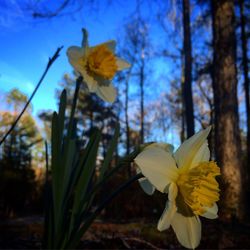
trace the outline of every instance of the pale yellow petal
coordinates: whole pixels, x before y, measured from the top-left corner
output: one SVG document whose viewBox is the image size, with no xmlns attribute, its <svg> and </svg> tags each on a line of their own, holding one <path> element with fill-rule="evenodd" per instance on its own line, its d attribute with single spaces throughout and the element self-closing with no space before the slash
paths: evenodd
<svg viewBox="0 0 250 250">
<path fill-rule="evenodd" d="M 142 151 L 135 159 L 135 161 L 138 166 L 142 172 L 142 173 L 151 183 L 154 186 L 161 192 L 166 192 L 166 190 L 165 190 L 171 182 L 175 182 L 178 176 L 178 170 L 177 168 L 174 160 L 170 153 L 167 152 L 160 148 L 155 147 L 151 147 Z"/>
<path fill-rule="evenodd" d="M 190 167 L 194 158 L 199 151 L 202 146 L 206 141 L 208 135 L 211 129 L 211 126 L 208 127 L 208 128 L 197 133 L 185 141 L 184 142 L 177 150 L 174 155 L 175 158 L 178 166 L 179 168 L 186 167 Z"/>
<path fill-rule="evenodd" d="M 138 180 L 141 187 L 146 194 L 151 195 L 154 193 L 155 189 L 155 187 L 151 184 L 147 178 L 143 177 L 144 178 L 141 178 Z M 136 172 L 137 174 L 141 173 L 141 169 L 140 171 L 139 167 L 136 167 Z"/>
<path fill-rule="evenodd" d="M 91 76 L 89 75 L 85 69 L 80 68 L 81 72 L 80 72 L 87 86 L 89 91 L 92 92 L 92 93 L 97 91 L 98 85 L 97 81 Z"/>
<path fill-rule="evenodd" d="M 178 193 L 178 189 L 177 185 L 173 182 L 172 182 L 169 187 L 168 198 L 168 200 L 175 203 L 175 199 L 176 199 Z"/>
<path fill-rule="evenodd" d="M 169 228 L 174 215 L 176 213 L 177 209 L 175 201 L 178 191 L 178 189 L 175 183 L 171 183 L 169 189 L 168 197 L 169 199 L 166 205 L 166 207 L 159 221 L 158 222 L 157 228 L 160 232 Z"/>
<path fill-rule="evenodd" d="M 125 69 L 126 69 L 131 67 L 130 63 L 129 63 L 125 60 L 118 57 L 116 57 L 116 64 L 118 68 L 119 71 Z"/>
<path fill-rule="evenodd" d="M 173 145 L 166 143 L 152 143 L 146 147 L 148 148 L 153 147 L 157 147 L 161 148 L 166 151 L 170 153 L 173 153 L 174 148 Z"/>
<path fill-rule="evenodd" d="M 99 97 L 105 101 L 112 103 L 115 101 L 116 97 L 116 91 L 113 85 L 112 84 L 111 82 L 108 86 L 104 85 L 100 85 L 97 88 L 96 93 Z"/>
<path fill-rule="evenodd" d="M 87 73 L 86 68 L 84 62 L 84 53 L 86 53 L 86 51 L 82 48 L 75 46 L 71 46 L 67 51 L 67 53 L 69 61 L 74 68 L 76 72 L 80 74 L 83 78 L 88 87 L 90 92 L 94 92 L 96 91 L 97 81 L 91 76 Z M 81 64 L 80 62 L 81 60 Z"/>
<path fill-rule="evenodd" d="M 214 205 L 210 208 L 205 208 L 206 210 L 206 212 L 200 216 L 210 219 L 214 219 L 218 218 L 218 207 L 216 203 L 214 203 Z"/>
<path fill-rule="evenodd" d="M 74 68 L 78 66 L 79 62 L 79 59 L 84 56 L 84 49 L 80 47 L 74 46 L 72 46 L 68 48 L 66 53 L 67 53 L 68 58 L 70 63 Z"/>
<path fill-rule="evenodd" d="M 177 210 L 175 203 L 167 201 L 166 207 L 161 216 L 160 220 L 158 222 L 157 228 L 159 231 L 163 231 L 169 228 L 172 220 Z"/>
<path fill-rule="evenodd" d="M 193 168 L 191 167 L 196 167 L 199 163 L 204 162 L 208 162 L 210 158 L 210 149 L 209 151 L 207 140 L 202 144 L 202 145 L 198 151 L 197 152 L 194 158 L 193 159 L 190 167 Z"/>
<path fill-rule="evenodd" d="M 198 216 L 186 217 L 177 212 L 174 215 L 171 222 L 171 225 L 177 237 L 177 238 L 181 245 L 187 248 L 194 249 L 199 245 L 201 238 L 201 223 Z"/>
</svg>

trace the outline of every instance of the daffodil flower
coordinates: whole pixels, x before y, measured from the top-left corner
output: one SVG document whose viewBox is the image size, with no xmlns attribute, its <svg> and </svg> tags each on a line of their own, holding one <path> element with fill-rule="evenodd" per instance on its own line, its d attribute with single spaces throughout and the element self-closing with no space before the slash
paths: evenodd
<svg viewBox="0 0 250 250">
<path fill-rule="evenodd" d="M 146 193 L 149 195 L 152 195 L 154 193 L 155 189 L 155 188 L 151 183 L 146 177 L 143 177 L 138 180 L 141 187 L 144 191 Z M 147 148 L 147 149 L 156 147 L 172 153 L 174 148 L 171 144 L 165 143 L 151 143 L 145 147 Z M 141 172 L 140 168 L 136 167 L 136 170 L 137 174 L 141 173 Z M 141 146 L 144 148 L 144 145 Z"/>
<path fill-rule="evenodd" d="M 67 51 L 67 55 L 70 63 L 79 74 L 83 77 L 84 81 L 87 85 L 90 92 L 94 92 L 101 98 L 105 101 L 110 102 L 114 102 L 116 95 L 116 91 L 111 81 L 117 72 L 130 67 L 130 64 L 124 60 L 116 56 L 115 55 L 115 50 L 116 42 L 112 40 L 106 42 L 89 48 L 88 41 L 88 35 L 87 31 L 83 28 L 83 39 L 81 47 L 75 46 L 69 47 Z"/>
<path fill-rule="evenodd" d="M 144 176 L 156 189 L 163 193 L 168 193 L 168 200 L 164 211 L 158 223 L 157 229 L 162 231 L 172 226 L 180 243 L 185 247 L 194 249 L 199 245 L 201 237 L 201 224 L 199 216 L 202 216 L 211 219 L 217 218 L 218 207 L 216 203 L 219 199 L 219 185 L 215 178 L 216 176 L 220 175 L 220 170 L 215 162 L 209 161 L 210 153 L 207 142 L 207 137 L 211 129 L 210 127 L 196 134 L 187 140 L 173 153 L 168 149 L 153 146 L 147 147 L 135 158 L 135 162 Z"/>
</svg>

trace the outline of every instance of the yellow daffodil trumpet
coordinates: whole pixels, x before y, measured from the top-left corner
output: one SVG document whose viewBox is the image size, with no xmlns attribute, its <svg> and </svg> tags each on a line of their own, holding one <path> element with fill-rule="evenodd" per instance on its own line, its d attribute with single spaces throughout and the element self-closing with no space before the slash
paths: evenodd
<svg viewBox="0 0 250 250">
<path fill-rule="evenodd" d="M 135 158 L 135 162 L 139 169 L 145 177 L 141 185 L 148 194 L 152 194 L 155 189 L 163 193 L 168 193 L 168 200 L 164 211 L 158 223 L 158 230 L 162 231 L 169 228 L 171 225 L 176 234 L 179 241 L 184 247 L 194 249 L 199 245 L 201 237 L 201 224 L 199 216 L 202 216 L 211 219 L 217 218 L 218 207 L 216 203 L 219 199 L 219 186 L 215 176 L 220 175 L 220 169 L 214 161 L 209 161 L 210 153 L 207 142 L 207 137 L 212 127 L 208 128 L 199 132 L 187 140 L 179 147 L 174 154 L 169 147 L 153 144 L 146 148 Z M 148 189 L 152 192 L 147 192 Z"/>
<path fill-rule="evenodd" d="M 115 50 L 116 42 L 112 40 L 106 42 L 89 48 L 88 41 L 88 35 L 87 31 L 83 28 L 83 41 L 81 47 L 75 46 L 68 47 L 67 54 L 70 63 L 73 67 L 82 77 L 88 88 L 90 92 L 94 92 L 101 98 L 105 101 L 110 102 L 114 102 L 116 97 L 116 91 L 114 87 L 111 82 L 117 72 L 130 67 L 130 64 L 126 61 L 120 58 L 115 55 Z"/>
</svg>

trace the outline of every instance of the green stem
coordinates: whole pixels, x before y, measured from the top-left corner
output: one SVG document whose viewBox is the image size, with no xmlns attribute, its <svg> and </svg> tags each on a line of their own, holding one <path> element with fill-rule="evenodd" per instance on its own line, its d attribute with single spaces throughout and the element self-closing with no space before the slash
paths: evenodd
<svg viewBox="0 0 250 250">
<path fill-rule="evenodd" d="M 34 96 L 42 82 L 48 71 L 51 66 L 54 62 L 59 56 L 59 53 L 63 47 L 59 47 L 55 53 L 52 58 L 49 58 L 49 61 L 42 75 L 33 92 L 29 99 L 25 105 L 23 109 L 14 122 L 8 131 L 1 140 L 0 143 L 0 147 L 2 144 L 15 127 L 18 122 L 22 116 L 23 114 L 26 110 Z"/>
<path fill-rule="evenodd" d="M 73 249 L 79 242 L 82 236 L 89 227 L 100 213 L 107 205 L 110 201 L 114 199 L 117 195 L 125 189 L 135 181 L 143 177 L 144 176 L 140 173 L 139 173 L 120 186 L 120 187 L 104 200 L 98 207 L 86 220 L 84 224 L 76 234 L 75 234 L 73 239 L 69 241 L 68 245 L 66 245 L 66 249 Z M 64 247 L 65 246 L 61 247 L 64 248 Z"/>
<path fill-rule="evenodd" d="M 58 200 L 57 204 L 54 205 L 55 225 L 55 233 L 54 233 L 56 236 L 54 241 L 56 242 L 56 243 L 61 241 L 60 236 L 63 235 L 62 231 L 67 229 L 63 226 L 64 218 L 62 218 L 62 216 L 64 214 L 64 210 L 68 208 L 67 207 L 65 203 L 65 198 L 67 194 L 67 190 L 69 183 L 69 178 L 70 174 L 69 169 L 66 169 L 65 166 L 62 166 L 62 170 L 60 178 L 62 179 L 64 184 L 61 188 L 60 192 L 58 194 Z M 68 133 L 67 133 L 65 145 L 66 145 L 65 152 L 66 155 L 68 153 L 70 140 L 75 136 L 72 131 L 73 131 L 74 122 L 74 118 L 77 105 L 78 96 L 80 88 L 83 79 L 81 76 L 77 78 L 76 83 L 72 106 L 68 128 Z"/>
<path fill-rule="evenodd" d="M 74 94 L 72 107 L 70 117 L 70 122 L 68 130 L 70 133 L 72 130 L 74 117 L 77 104 L 78 95 L 83 78 L 81 76 L 77 78 L 76 82 L 76 86 Z M 70 137 L 73 135 L 69 135 Z"/>
<path fill-rule="evenodd" d="M 91 191 L 91 192 L 88 193 L 84 199 L 81 205 L 82 206 L 86 205 L 87 207 L 90 205 L 91 205 L 91 201 L 92 201 L 95 195 L 95 194 L 98 190 L 101 187 L 118 171 L 123 167 L 126 166 L 131 163 L 138 154 L 140 152 L 140 148 L 138 146 L 133 152 L 126 156 L 122 158 L 119 162 L 116 167 L 115 167 L 105 174 L 103 178 L 97 181 L 97 182 Z M 87 206 L 85 203 L 87 202 L 88 203 Z"/>
<path fill-rule="evenodd" d="M 96 216 L 95 217 L 104 209 L 107 204 L 121 192 L 125 189 L 135 181 L 143 177 L 144 176 L 140 173 L 136 175 L 123 184 L 114 192 L 102 202 L 102 203 L 96 210 L 93 214 L 92 216 Z"/>
<path fill-rule="evenodd" d="M 140 150 L 139 148 L 138 148 L 133 151 L 133 152 L 121 159 L 116 167 L 112 169 L 106 174 L 104 176 L 94 187 L 92 191 L 92 193 L 97 191 L 99 187 L 103 186 L 103 184 L 107 182 L 108 178 L 109 180 L 113 175 L 114 174 L 123 167 L 131 163 L 138 154 L 139 154 Z"/>
<path fill-rule="evenodd" d="M 72 106 L 68 128 L 67 136 L 66 137 L 66 141 L 65 145 L 67 145 L 66 149 L 65 147 L 65 152 L 67 152 L 70 139 L 74 136 L 72 130 L 73 130 L 74 122 L 75 111 L 77 106 L 77 101 L 81 83 L 82 83 L 83 78 L 81 76 L 79 77 L 78 77 L 76 81 L 76 85 L 74 94 Z M 66 193 L 70 193 L 70 184 L 73 182 L 69 181 L 71 173 L 67 172 L 63 172 L 63 176 L 62 177 L 65 183 L 66 183 L 65 188 L 65 190 L 63 190 L 63 196 L 64 200 L 62 200 L 63 204 L 65 203 L 68 197 L 64 194 Z"/>
</svg>

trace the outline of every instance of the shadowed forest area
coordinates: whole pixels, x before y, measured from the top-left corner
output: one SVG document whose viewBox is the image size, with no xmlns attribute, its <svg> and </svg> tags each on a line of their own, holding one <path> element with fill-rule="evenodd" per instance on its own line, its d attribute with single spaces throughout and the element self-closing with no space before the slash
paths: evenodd
<svg viewBox="0 0 250 250">
<path fill-rule="evenodd" d="M 221 174 L 218 178 L 220 189 L 218 218 L 214 220 L 202 219 L 202 234 L 199 249 L 250 249 L 250 101 L 249 97 L 250 51 L 250 0 L 172 0 L 168 1 L 156 0 L 131 1 L 133 6 L 124 19 L 122 25 L 114 23 L 110 24 L 116 32 L 116 54 L 130 63 L 131 67 L 118 73 L 113 80 L 117 93 L 117 98 L 113 104 L 106 103 L 96 95 L 89 93 L 84 85 L 80 86 L 77 106 L 75 112 L 77 147 L 80 155 L 85 153 L 85 148 L 95 128 L 101 131 L 99 146 L 91 186 L 98 182 L 98 177 L 103 174 L 101 168 L 109 152 L 109 146 L 114 136 L 116 124 L 120 124 L 119 140 L 107 169 L 113 170 L 125 155 L 129 155 L 140 145 L 151 142 L 163 142 L 173 144 L 175 151 L 180 144 L 200 130 L 212 125 L 208 140 L 210 152 L 210 159 L 216 162 L 220 168 Z M 44 107 L 34 114 L 35 100 L 30 103 L 21 118 L 8 136 L 3 140 L 5 135 L 28 101 L 30 95 L 25 92 L 20 85 L 7 91 L 3 91 L 0 77 L 1 99 L 0 112 L 0 249 L 41 249 L 42 245 L 45 208 L 48 201 L 46 186 L 51 169 L 51 135 L 53 112 L 44 101 Z M 134 182 L 113 199 L 101 212 L 82 239 L 78 249 L 175 249 L 182 248 L 171 228 L 162 232 L 157 231 L 157 223 L 165 207 L 168 196 L 157 191 L 151 196 L 144 193 L 138 182 Z M 81 0 L 60 0 L 57 4 L 34 0 L 21 3 L 16 1 L 23 13 L 30 18 L 30 22 L 52 22 L 61 18 L 74 22 L 75 16 L 94 17 L 96 13 L 112 10 L 115 1 Z M 137 173 L 135 164 L 132 160 L 126 162 L 97 192 L 90 213 L 111 193 L 119 186 Z M 73 71 L 64 73 L 55 83 L 54 94 L 58 106 L 63 89 L 67 90 L 67 96 L 65 116 L 66 123 L 70 123 L 70 112 L 73 104 L 77 73 Z M 88 30 L 90 39 L 95 33 L 95 29 L 84 27 Z M 82 39 L 81 30 L 79 30 L 78 41 Z M 35 60 L 30 52 L 30 63 Z M 104 42 L 100 34 L 99 41 Z M 46 65 L 41 64 L 41 71 Z M 119 9 L 119 0 L 116 4 Z M 66 53 L 63 49 L 60 54 Z"/>
</svg>

